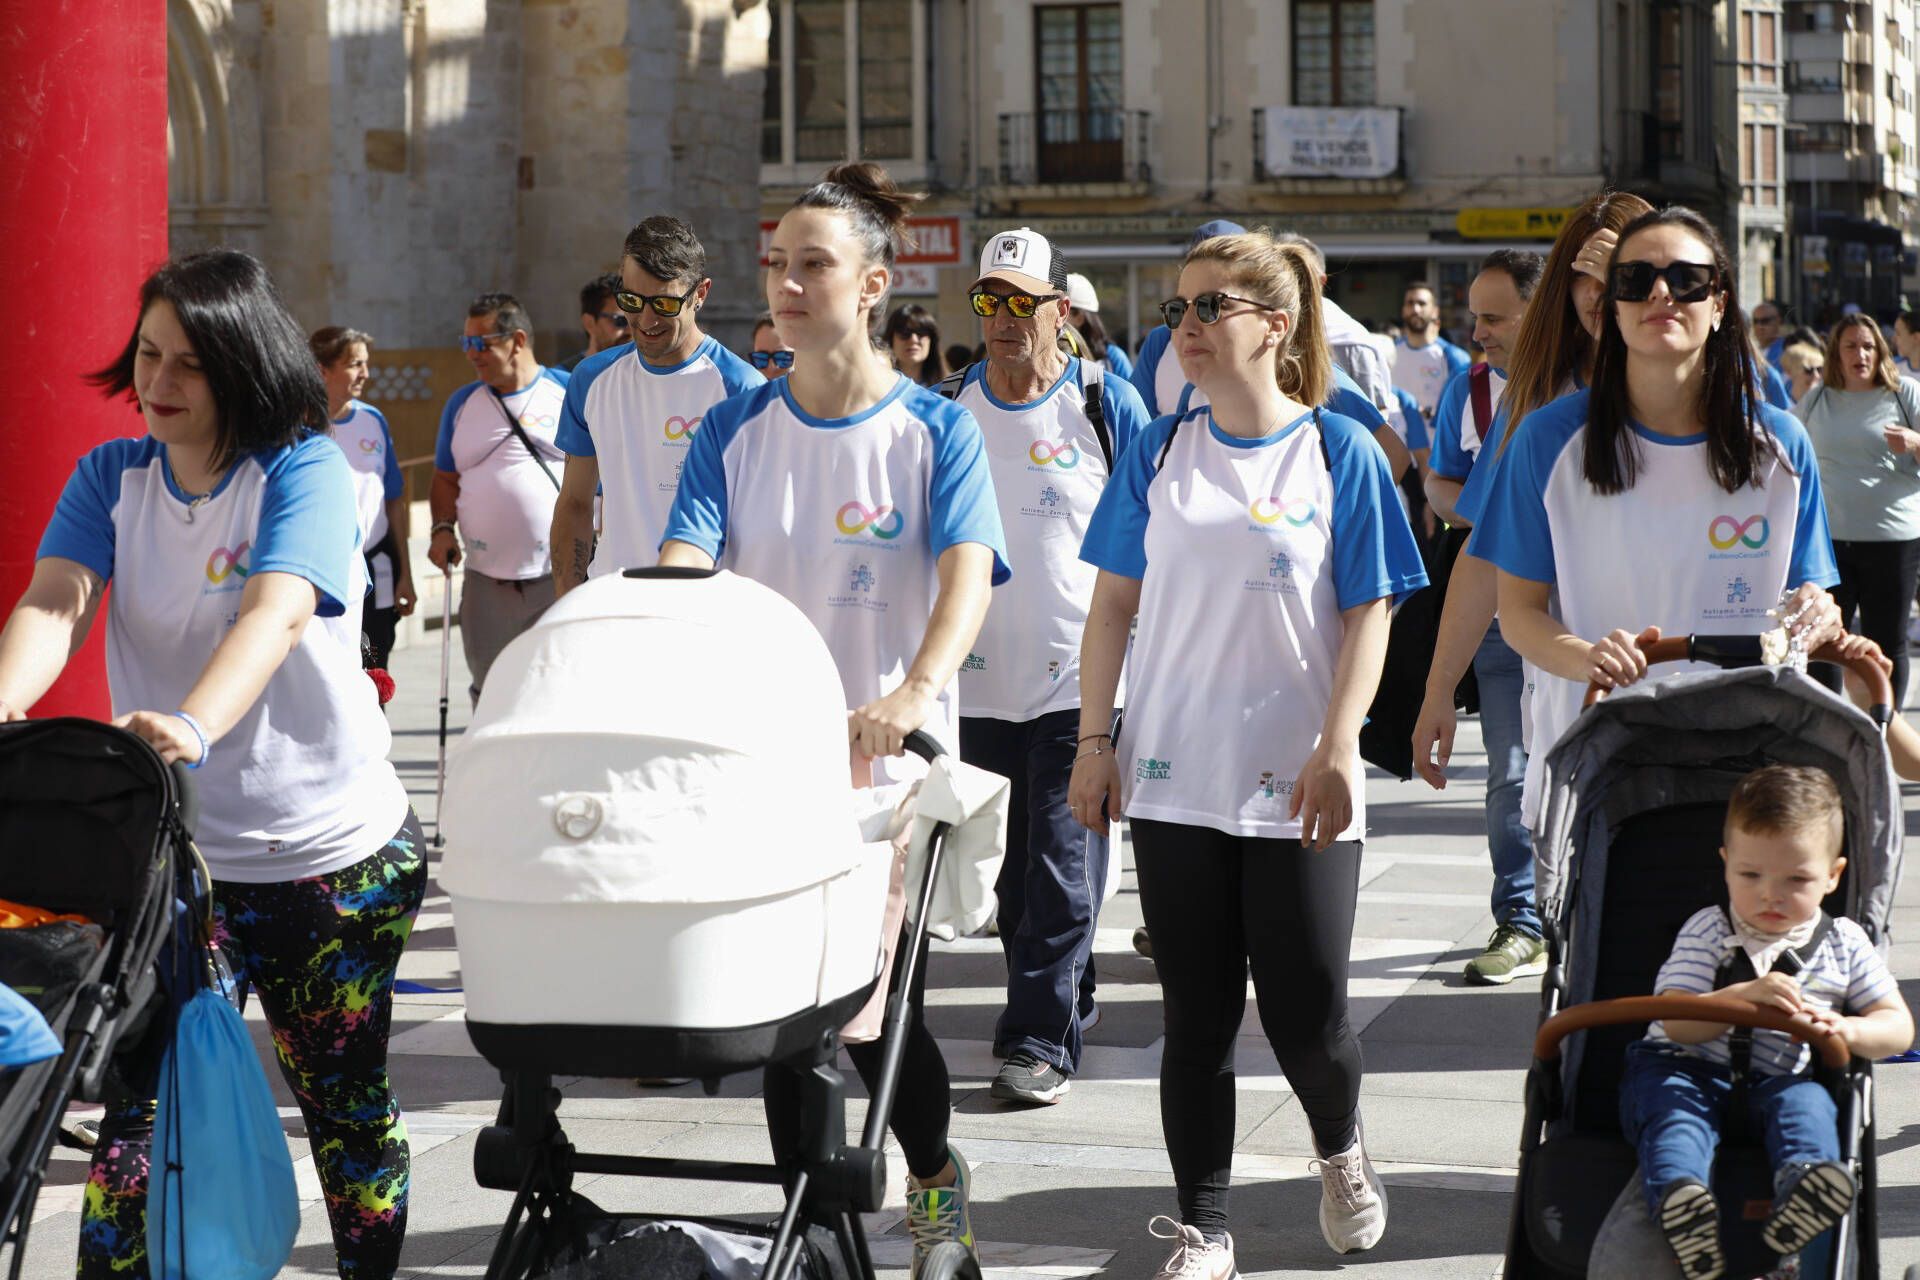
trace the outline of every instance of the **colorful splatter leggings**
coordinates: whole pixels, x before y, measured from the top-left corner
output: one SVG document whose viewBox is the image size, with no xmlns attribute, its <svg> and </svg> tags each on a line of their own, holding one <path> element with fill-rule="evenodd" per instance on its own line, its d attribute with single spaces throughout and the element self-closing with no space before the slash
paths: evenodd
<svg viewBox="0 0 1920 1280">
<path fill-rule="evenodd" d="M 216 933 L 236 973 L 253 984 L 269 1023 L 283 1076 L 301 1107 L 325 1198 L 342 1278 L 385 1280 L 396 1273 L 405 1228 L 409 1179 L 408 1137 L 386 1067 L 394 974 L 424 894 L 427 877 L 422 830 L 411 811 L 394 838 L 368 858 L 328 875 L 272 884 L 215 883 Z M 85 1192 L 77 1272 L 81 1279 L 147 1280 L 145 1213 L 154 1102 L 122 1099 L 109 1102 Z"/>
</svg>

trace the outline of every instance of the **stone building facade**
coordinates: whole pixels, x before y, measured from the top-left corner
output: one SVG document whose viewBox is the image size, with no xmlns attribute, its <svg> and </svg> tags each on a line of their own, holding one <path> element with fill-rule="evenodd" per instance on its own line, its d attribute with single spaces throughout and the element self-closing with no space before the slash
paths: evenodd
<svg viewBox="0 0 1920 1280">
<path fill-rule="evenodd" d="M 483 290 L 508 289 L 527 303 L 545 360 L 579 349 L 577 289 L 592 276 L 617 267 L 624 233 L 643 216 L 671 212 L 695 225 L 708 249 L 716 282 L 704 322 L 722 341 L 744 345 L 757 304 L 758 143 L 769 12 L 758 0 L 168 0 L 171 246 L 175 252 L 232 244 L 264 259 L 302 325 L 351 324 L 377 337 L 371 397 L 389 414 L 404 458 L 427 455 L 444 397 L 472 376 L 456 345 L 467 302 Z"/>
</svg>

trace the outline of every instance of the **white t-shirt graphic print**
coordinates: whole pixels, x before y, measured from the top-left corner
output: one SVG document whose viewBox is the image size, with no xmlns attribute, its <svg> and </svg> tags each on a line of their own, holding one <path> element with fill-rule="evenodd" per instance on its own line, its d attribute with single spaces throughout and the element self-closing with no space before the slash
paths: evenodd
<svg viewBox="0 0 1920 1280">
<path fill-rule="evenodd" d="M 664 536 L 705 550 L 719 565 L 778 590 L 813 622 L 833 655 L 852 709 L 899 688 L 921 645 L 938 591 L 937 558 L 952 545 L 977 541 L 994 551 L 994 584 L 1007 580 L 1005 542 L 979 428 L 969 412 L 900 376 L 893 390 L 872 408 L 844 419 L 818 419 L 799 408 L 784 377 L 712 408 L 688 455 Z M 952 753 L 958 751 L 956 680 L 941 692 L 925 729 Z M 876 775 L 893 778 L 892 762 L 876 762 Z"/>
<path fill-rule="evenodd" d="M 709 337 L 684 362 L 668 367 L 648 365 L 630 343 L 594 355 L 576 367 L 567 389 L 555 443 L 569 455 L 596 457 L 602 493 L 603 527 L 588 574 L 596 576 L 657 563 L 659 544 L 684 461 L 708 410 L 720 401 L 766 381 L 759 372 Z"/>
<path fill-rule="evenodd" d="M 112 711 L 178 709 L 236 621 L 246 580 L 259 572 L 285 572 L 309 581 L 320 595 L 316 613 L 257 701 L 213 747 L 196 777 L 200 814 L 195 838 L 216 878 L 258 884 L 326 874 L 367 857 L 401 826 L 408 799 L 387 757 L 392 741 L 372 685 L 360 668 L 357 626 L 347 636 L 331 620 L 356 611 L 364 579 L 349 467 L 333 439 L 311 434 L 292 447 L 241 457 L 209 499 L 192 509 L 173 482 L 164 447 L 152 438 L 112 440 L 87 453 L 69 480 L 37 553 L 82 563 L 113 585 L 104 614 Z"/>
<path fill-rule="evenodd" d="M 1398 598 L 1426 585 L 1426 573 L 1380 449 L 1362 425 L 1341 415 L 1305 414 L 1266 437 L 1244 440 L 1220 431 L 1204 408 L 1155 421 L 1129 448 L 1098 506 L 1081 555 L 1102 570 L 1142 580 L 1138 631 L 1131 660 L 1129 701 L 1118 751 L 1126 815 L 1215 828 L 1237 836 L 1298 839 L 1301 823 L 1288 815 L 1295 781 L 1317 743 L 1330 699 L 1345 610 L 1380 598 Z M 1364 797 L 1356 793 L 1354 819 L 1340 839 L 1359 839 L 1365 834 Z M 1164 465 L 1155 465 L 1171 433 Z"/>
<path fill-rule="evenodd" d="M 1766 615 L 1784 591 L 1808 582 L 1824 586 L 1838 581 L 1813 451 L 1802 424 L 1783 411 L 1762 405 L 1758 416 L 1775 442 L 1760 464 L 1759 485 L 1727 493 L 1708 471 L 1706 436 L 1668 437 L 1632 425 L 1640 466 L 1634 486 L 1617 495 L 1601 495 L 1584 479 L 1583 456 L 1590 392 L 1581 390 L 1530 413 L 1503 452 L 1469 550 L 1511 575 L 1556 587 L 1560 619 L 1572 634 L 1591 643 L 1619 628 L 1633 633 L 1657 625 L 1665 635 L 1763 633 L 1777 624 Z M 1542 671 L 1533 704 L 1534 728 L 1522 812 L 1531 825 L 1539 811 L 1545 756 L 1580 713 L 1584 686 Z M 1704 667 L 1674 663 L 1657 669 L 1656 677 Z"/>
<path fill-rule="evenodd" d="M 1093 511 L 1108 480 L 1108 464 L 1085 411 L 1082 362 L 1075 357 L 1045 396 L 1028 404 L 1001 402 L 987 386 L 984 364 L 976 365 L 954 399 L 980 422 L 1011 561 L 1022 571 L 995 593 L 993 604 L 961 672 L 960 691 L 965 714 L 1021 722 L 1080 705 L 1078 656 L 1097 571 L 1078 557 Z M 1101 374 L 1101 409 L 1116 460 L 1147 422 L 1134 387 L 1113 374 Z"/>
</svg>

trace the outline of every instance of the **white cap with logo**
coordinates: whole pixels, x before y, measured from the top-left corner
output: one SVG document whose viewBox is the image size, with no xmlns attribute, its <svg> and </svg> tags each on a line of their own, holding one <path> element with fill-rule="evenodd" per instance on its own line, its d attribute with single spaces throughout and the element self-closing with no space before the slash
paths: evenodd
<svg viewBox="0 0 1920 1280">
<path fill-rule="evenodd" d="M 1063 260 L 1045 237 L 1029 228 L 1023 227 L 991 236 L 983 247 L 975 287 L 989 279 L 995 279 L 1037 294 L 1067 293 L 1068 281 Z"/>
<path fill-rule="evenodd" d="M 1093 286 L 1086 276 L 1078 273 L 1069 273 L 1067 279 L 1067 294 L 1071 306 L 1083 312 L 1098 313 L 1099 309 L 1098 296 Z"/>
</svg>

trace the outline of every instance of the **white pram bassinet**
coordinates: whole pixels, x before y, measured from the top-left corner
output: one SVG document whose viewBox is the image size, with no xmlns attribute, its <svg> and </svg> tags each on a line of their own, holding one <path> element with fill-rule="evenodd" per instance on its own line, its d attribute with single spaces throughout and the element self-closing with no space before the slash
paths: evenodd
<svg viewBox="0 0 1920 1280">
<path fill-rule="evenodd" d="M 499 1068 L 605 1076 L 725 1074 L 789 1055 L 842 1025 L 863 1003 L 877 976 L 891 848 L 863 843 L 851 805 L 843 687 L 823 640 L 800 612 L 771 589 L 731 574 L 682 576 L 599 577 L 572 591 L 504 650 L 491 669 L 473 722 L 448 761 L 445 823 L 449 842 L 440 877 L 454 912 L 472 1041 Z"/>
</svg>

